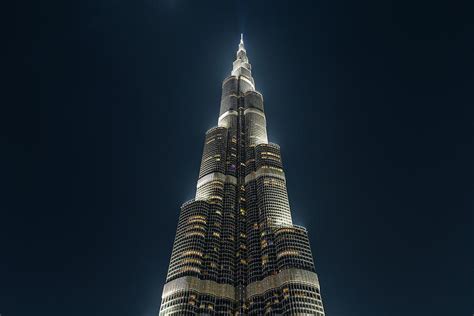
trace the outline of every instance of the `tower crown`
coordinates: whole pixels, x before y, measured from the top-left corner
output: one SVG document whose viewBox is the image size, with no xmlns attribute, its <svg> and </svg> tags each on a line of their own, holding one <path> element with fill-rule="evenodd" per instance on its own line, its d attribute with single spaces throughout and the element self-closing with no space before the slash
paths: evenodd
<svg viewBox="0 0 474 316">
<path fill-rule="evenodd" d="M 253 82 L 253 79 L 251 73 L 251 65 L 248 58 L 243 39 L 243 35 L 241 32 L 241 36 L 236 55 L 236 59 L 233 64 L 233 69 L 231 73 L 234 76 L 244 76 L 246 77 Z"/>
</svg>

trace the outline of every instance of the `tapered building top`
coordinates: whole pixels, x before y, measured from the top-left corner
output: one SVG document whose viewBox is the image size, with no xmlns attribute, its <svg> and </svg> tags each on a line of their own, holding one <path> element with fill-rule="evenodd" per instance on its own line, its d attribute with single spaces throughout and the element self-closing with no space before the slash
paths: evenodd
<svg viewBox="0 0 474 316">
<path fill-rule="evenodd" d="M 251 67 L 244 44 L 243 38 L 243 34 L 241 34 L 241 37 L 238 49 L 236 55 L 236 59 L 233 64 L 233 69 L 231 75 L 239 77 L 240 76 L 244 76 L 250 80 L 251 80 L 254 85 L 254 81 L 251 74 Z"/>
</svg>

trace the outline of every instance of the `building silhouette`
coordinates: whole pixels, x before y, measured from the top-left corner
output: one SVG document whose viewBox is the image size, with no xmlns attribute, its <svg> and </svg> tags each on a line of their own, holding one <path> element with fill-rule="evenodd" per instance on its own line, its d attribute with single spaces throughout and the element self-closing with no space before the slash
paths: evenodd
<svg viewBox="0 0 474 316">
<path fill-rule="evenodd" d="M 315 269 L 307 232 L 305 228 L 293 224 L 289 204 L 280 150 L 278 144 L 268 143 L 262 94 L 256 90 L 244 43 L 241 38 L 231 74 L 223 81 L 220 111 L 217 125 L 206 132 L 205 140 L 195 198 L 182 205 L 166 281 L 163 291 L 160 315 L 324 315 L 319 283 Z"/>
</svg>

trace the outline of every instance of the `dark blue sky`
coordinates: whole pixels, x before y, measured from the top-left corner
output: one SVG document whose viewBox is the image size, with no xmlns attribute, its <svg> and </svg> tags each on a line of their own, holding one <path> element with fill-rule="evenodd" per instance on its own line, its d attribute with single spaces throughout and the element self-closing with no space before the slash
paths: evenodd
<svg viewBox="0 0 474 316">
<path fill-rule="evenodd" d="M 180 205 L 194 194 L 205 131 L 217 123 L 221 80 L 229 74 L 240 35 L 243 31 L 258 90 L 264 94 L 270 141 L 280 143 L 287 175 L 289 195 L 295 222 L 308 227 L 328 316 L 458 316 L 474 314 L 474 249 L 473 245 L 474 159 L 473 89 L 474 83 L 474 21 L 468 1 L 281 1 L 97 0 L 17 2 L 2 10 L 2 71 L 4 79 L 0 118 L 1 163 L 0 234 L 0 313 L 4 316 L 77 316 L 152 316 L 158 309 Z"/>
</svg>

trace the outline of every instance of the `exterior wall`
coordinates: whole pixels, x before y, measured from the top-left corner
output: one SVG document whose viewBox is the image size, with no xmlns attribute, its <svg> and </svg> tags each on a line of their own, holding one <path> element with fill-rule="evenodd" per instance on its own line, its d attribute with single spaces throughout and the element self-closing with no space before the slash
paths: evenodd
<svg viewBox="0 0 474 316">
<path fill-rule="evenodd" d="M 280 228 L 275 231 L 276 258 L 277 260 L 278 270 L 282 270 L 294 268 L 315 272 L 314 264 L 310 246 L 307 232 L 305 228 L 298 226 L 293 226 L 291 227 L 284 227 Z"/>
<path fill-rule="evenodd" d="M 253 108 L 248 108 L 244 111 L 247 124 L 246 135 L 246 141 L 248 146 L 255 146 L 260 144 L 264 144 L 268 143 L 266 128 L 266 119 L 264 114 L 261 110 Z"/>
<path fill-rule="evenodd" d="M 210 205 L 206 202 L 202 201 L 190 201 L 182 206 L 180 215 L 174 244 L 168 272 L 167 281 L 168 282 L 183 276 L 190 276 L 201 277 L 203 268 L 203 260 L 208 222 L 208 217 Z"/>
<path fill-rule="evenodd" d="M 261 144 L 255 147 L 255 151 L 256 171 L 254 177 L 256 178 L 258 194 L 258 206 L 260 210 L 260 221 L 261 225 L 273 227 L 286 226 L 292 225 L 291 215 L 286 185 L 286 181 L 281 158 L 280 149 L 278 145 L 274 144 Z M 247 177 L 251 181 L 251 176 Z"/>
<path fill-rule="evenodd" d="M 237 110 L 238 106 L 238 91 L 239 87 L 238 85 L 239 81 L 237 77 L 231 76 L 224 80 L 222 87 L 221 106 L 220 111 L 220 115 L 221 115 L 228 111 L 233 110 Z"/>
<path fill-rule="evenodd" d="M 200 171 L 199 176 L 200 178 L 210 173 L 216 172 L 223 173 L 225 172 L 225 167 L 227 143 L 227 129 L 220 127 L 216 127 L 209 130 L 206 134 L 205 143 L 202 158 Z"/>
</svg>

